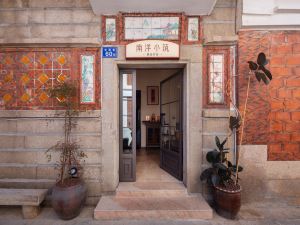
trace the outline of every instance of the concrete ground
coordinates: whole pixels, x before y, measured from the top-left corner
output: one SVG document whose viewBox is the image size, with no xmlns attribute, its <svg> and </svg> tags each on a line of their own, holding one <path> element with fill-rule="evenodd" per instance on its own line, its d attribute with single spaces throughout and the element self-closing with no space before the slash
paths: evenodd
<svg viewBox="0 0 300 225">
<path fill-rule="evenodd" d="M 93 207 L 85 207 L 79 216 L 73 220 L 67 221 L 60 220 L 55 213 L 50 207 L 43 207 L 40 215 L 36 219 L 26 220 L 22 219 L 21 208 L 19 207 L 0 207 L 0 225 L 76 225 L 92 225 L 96 224 L 103 225 L 175 225 L 300 225 L 300 198 L 296 198 L 292 199 L 267 199 L 263 202 L 259 202 L 248 204 L 244 204 L 242 207 L 238 217 L 236 220 L 229 220 L 222 218 L 215 214 L 213 220 L 184 220 L 186 221 L 178 220 L 157 220 L 153 221 L 149 220 L 145 221 L 131 220 L 107 221 L 98 221 L 93 219 Z"/>
</svg>

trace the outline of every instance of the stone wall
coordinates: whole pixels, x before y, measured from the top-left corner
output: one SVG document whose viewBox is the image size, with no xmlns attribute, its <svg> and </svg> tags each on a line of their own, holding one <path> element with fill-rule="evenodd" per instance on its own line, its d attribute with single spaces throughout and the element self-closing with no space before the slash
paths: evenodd
<svg viewBox="0 0 300 225">
<path fill-rule="evenodd" d="M 97 89 L 99 104 L 91 110 L 80 115 L 78 127 L 74 133 L 74 137 L 88 155 L 84 177 L 89 187 L 89 203 L 95 203 L 102 192 L 113 192 L 119 183 L 118 164 L 119 159 L 118 112 L 118 67 L 134 65 L 146 68 L 173 68 L 177 66 L 185 67 L 186 128 L 185 141 L 186 149 L 184 171 L 187 175 L 185 181 L 189 192 L 201 192 L 200 172 L 207 165 L 203 157 L 208 150 L 215 147 L 214 139 L 215 135 L 225 138 L 227 131 L 227 110 L 214 109 L 202 110 L 203 105 L 202 101 L 203 87 L 202 79 L 203 75 L 202 69 L 203 63 L 202 56 L 203 46 L 201 42 L 218 44 L 226 42 L 232 43 L 236 38 L 234 27 L 234 16 L 235 0 L 219 0 L 211 16 L 203 17 L 200 25 L 202 38 L 197 42 L 187 42 L 185 30 L 186 15 L 180 14 L 183 19 L 182 28 L 180 61 L 125 61 L 124 42 L 114 43 L 119 49 L 119 57 L 115 59 L 103 59 L 103 65 L 101 77 L 101 88 Z M 44 157 L 44 152 L 60 138 L 62 127 L 61 119 L 54 114 L 55 104 L 43 105 L 40 100 L 40 95 L 33 96 L 33 101 L 20 101 L 23 95 L 24 86 L 21 80 L 23 63 L 14 67 L 12 79 L 10 75 L 10 68 L 6 68 L 6 58 L 11 54 L 5 51 L 5 55 L 1 59 L 1 85 L 4 85 L 4 76 L 13 82 L 1 91 L 1 109 L 5 109 L 0 112 L 0 151 L 1 159 L 0 164 L 1 174 L 0 183 L 1 187 L 50 187 L 55 181 L 54 161 L 48 163 Z M 88 0 L 63 0 L 59 1 L 47 0 L 43 1 L 33 0 L 4 0 L 0 2 L 1 11 L 0 44 L 6 47 L 11 46 L 23 48 L 19 52 L 33 55 L 39 65 L 38 59 L 41 53 L 66 52 L 72 59 L 70 63 L 70 74 L 78 79 L 78 75 L 72 72 L 78 72 L 78 56 L 81 51 L 90 51 L 86 47 L 101 45 L 101 18 L 93 14 Z M 4 104 L 5 90 L 12 90 L 14 103 L 10 105 Z M 22 59 L 22 55 L 14 53 L 12 59 L 18 62 Z M 52 46 L 65 48 L 61 49 L 48 50 Z M 97 63 L 100 64 L 99 52 L 98 59 Z M 33 79 L 38 82 L 38 76 Z M 102 107 L 100 112 L 100 97 Z M 81 46 L 80 51 L 76 48 Z"/>
<path fill-rule="evenodd" d="M 31 188 L 51 188 L 57 178 L 57 172 L 55 169 L 55 164 L 58 159 L 58 153 L 53 152 L 51 161 L 48 162 L 45 152 L 58 141 L 62 140 L 64 119 L 57 115 L 58 111 L 50 110 L 0 110 L 0 187 Z M 101 116 L 100 110 L 94 110 L 96 111 L 82 112 L 77 120 L 78 126 L 73 130 L 72 139 L 78 143 L 80 147 L 88 156 L 83 163 L 83 177 L 88 187 L 88 204 L 96 204 L 99 199 L 102 189 L 102 172 L 101 168 L 102 162 L 101 135 L 102 131 Z"/>
<path fill-rule="evenodd" d="M 202 17 L 202 21 L 203 39 L 205 44 L 216 44 L 220 43 L 237 41 L 238 37 L 236 34 L 235 25 L 236 21 L 235 17 L 236 13 L 236 0 L 218 0 L 213 10 L 212 11 L 211 15 Z"/>
<path fill-rule="evenodd" d="M 0 44 L 10 45 L 11 44 L 48 44 L 52 43 L 59 44 L 63 44 L 66 46 L 73 44 L 94 45 L 94 44 L 99 45 L 100 39 L 100 16 L 95 16 L 90 6 L 89 0 L 42 0 L 2 0 L 0 4 L 1 11 L 0 16 L 1 25 L 0 30 Z"/>
</svg>

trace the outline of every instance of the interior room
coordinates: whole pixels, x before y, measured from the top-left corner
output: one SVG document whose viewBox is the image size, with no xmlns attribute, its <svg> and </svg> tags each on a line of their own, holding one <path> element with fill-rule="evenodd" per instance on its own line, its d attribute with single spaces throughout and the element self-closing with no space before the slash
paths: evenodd
<svg viewBox="0 0 300 225">
<path fill-rule="evenodd" d="M 161 161 L 160 148 L 162 135 L 162 112 L 161 107 L 163 108 L 161 100 L 161 83 L 179 72 L 179 69 L 142 69 L 136 71 L 136 142 L 137 148 L 136 163 L 136 180 L 139 181 L 148 180 L 173 181 L 177 179 L 161 168 Z M 165 91 L 169 93 L 169 90 Z"/>
</svg>

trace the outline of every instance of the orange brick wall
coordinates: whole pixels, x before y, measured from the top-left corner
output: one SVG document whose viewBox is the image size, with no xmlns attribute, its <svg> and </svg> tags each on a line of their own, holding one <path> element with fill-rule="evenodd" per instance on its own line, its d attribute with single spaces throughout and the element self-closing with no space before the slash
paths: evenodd
<svg viewBox="0 0 300 225">
<path fill-rule="evenodd" d="M 243 111 L 243 107 L 246 93 L 246 79 L 244 75 L 249 72 L 247 60 L 255 60 L 259 52 L 264 52 L 270 60 L 269 67 L 273 75 L 273 79 L 268 87 L 257 82 L 255 78 L 252 79 L 249 103 L 248 108 L 246 122 L 245 136 L 243 144 L 268 144 L 268 160 L 274 160 L 291 161 L 300 160 L 300 31 L 239 31 L 238 63 L 238 88 L 239 108 Z"/>
<path fill-rule="evenodd" d="M 9 48 L 0 50 L 0 109 L 18 109 L 60 109 L 61 107 L 57 99 L 53 99 L 49 97 L 49 89 L 60 83 L 64 80 L 72 80 L 77 81 L 79 94 L 79 91 L 81 78 L 80 65 L 81 54 L 95 55 L 96 63 L 95 71 L 96 81 L 95 85 L 96 93 L 96 100 L 95 104 L 81 105 L 83 109 L 100 109 L 100 78 L 99 74 L 100 70 L 100 66 L 99 48 Z"/>
</svg>

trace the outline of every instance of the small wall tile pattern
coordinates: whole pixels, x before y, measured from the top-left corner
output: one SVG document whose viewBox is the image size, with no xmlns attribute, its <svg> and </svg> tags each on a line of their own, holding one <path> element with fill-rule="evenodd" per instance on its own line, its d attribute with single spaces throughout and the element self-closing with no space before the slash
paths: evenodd
<svg viewBox="0 0 300 225">
<path fill-rule="evenodd" d="M 264 52 L 267 56 L 270 62 L 267 66 L 272 72 L 273 78 L 269 86 L 258 83 L 255 78 L 252 79 L 246 120 L 245 125 L 244 144 L 268 144 L 268 160 L 281 161 L 295 161 L 300 160 L 300 68 L 300 31 L 242 31 L 239 34 L 238 62 L 239 60 L 238 71 L 238 92 L 240 109 L 243 110 L 244 101 L 245 101 L 247 81 L 243 75 L 249 73 L 247 60 L 251 60 L 255 61 L 259 52 Z"/>
<path fill-rule="evenodd" d="M 87 52 L 83 49 L 34 49 L 28 48 L 26 49 L 1 49 L 0 54 L 0 109 L 55 109 L 60 108 L 57 100 L 49 97 L 49 90 L 59 84 L 69 80 L 80 80 L 80 72 L 79 74 L 80 63 L 79 54 Z M 95 102 L 95 105 L 90 107 L 100 108 L 100 102 Z M 93 51 L 94 56 L 98 54 L 97 51 Z M 100 89 L 98 83 L 98 90 Z"/>
<path fill-rule="evenodd" d="M 152 39 L 161 39 L 181 44 L 185 44 L 189 45 L 194 44 L 201 44 L 203 41 L 202 36 L 201 17 L 197 16 L 193 16 L 189 17 L 183 13 L 156 13 L 119 13 L 115 15 L 102 15 L 102 31 L 101 35 L 104 42 L 102 43 L 108 45 L 112 44 L 119 45 L 125 45 L 132 42 L 137 40 Z M 111 31 L 106 29 L 107 26 L 106 23 L 107 18 L 109 22 L 111 18 L 114 19 L 116 23 L 116 40 L 107 40 L 106 36 L 110 36 Z M 191 17 L 190 24 L 190 35 L 188 34 L 188 21 Z M 188 35 L 191 38 L 188 41 Z"/>
<path fill-rule="evenodd" d="M 128 40 L 152 39 L 158 39 L 179 40 L 179 17 L 156 17 L 158 16 L 150 17 L 133 17 L 127 16 L 123 19 L 125 19 L 125 39 Z"/>
<path fill-rule="evenodd" d="M 188 41 L 198 41 L 199 37 L 199 17 L 189 17 L 188 20 Z"/>
<path fill-rule="evenodd" d="M 94 103 L 95 101 L 95 70 L 94 72 L 95 64 L 95 56 L 93 55 L 81 55 L 81 86 L 80 90 L 81 94 L 81 100 L 80 98 L 81 103 Z"/>
<path fill-rule="evenodd" d="M 105 41 L 110 42 L 115 42 L 116 40 L 116 18 L 106 18 L 105 21 L 105 32 L 106 36 L 105 37 Z"/>
<path fill-rule="evenodd" d="M 232 75 L 231 67 L 232 63 L 233 56 L 230 52 L 230 47 L 226 46 L 220 46 L 217 45 L 213 46 L 205 46 L 202 53 L 203 55 L 203 68 L 202 66 L 203 72 L 203 102 L 204 108 L 229 108 L 229 98 L 226 93 L 229 83 L 230 85 L 229 79 Z"/>
<path fill-rule="evenodd" d="M 209 103 L 224 103 L 224 94 L 225 96 L 224 89 L 224 55 L 222 54 L 210 54 L 209 57 L 210 57 L 209 62 Z"/>
</svg>

